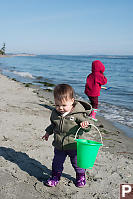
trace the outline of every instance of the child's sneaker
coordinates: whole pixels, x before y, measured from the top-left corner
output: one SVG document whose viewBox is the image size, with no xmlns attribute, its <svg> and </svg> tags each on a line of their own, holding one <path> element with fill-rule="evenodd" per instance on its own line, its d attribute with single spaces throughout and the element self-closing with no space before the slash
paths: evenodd
<svg viewBox="0 0 133 199">
<path fill-rule="evenodd" d="M 80 174 L 76 174 L 76 187 L 77 187 L 81 188 L 85 186 L 86 182 L 85 176 L 84 172 L 82 175 L 82 173 Z"/>
</svg>

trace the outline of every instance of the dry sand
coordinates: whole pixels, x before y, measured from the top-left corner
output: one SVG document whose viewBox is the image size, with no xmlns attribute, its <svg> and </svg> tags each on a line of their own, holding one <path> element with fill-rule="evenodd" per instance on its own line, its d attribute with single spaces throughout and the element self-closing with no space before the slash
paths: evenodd
<svg viewBox="0 0 133 199">
<path fill-rule="evenodd" d="M 48 142 L 42 140 L 41 138 L 44 133 L 44 129 L 49 123 L 49 119 L 51 111 L 51 93 L 43 92 L 44 98 L 38 96 L 35 89 L 31 88 L 27 88 L 22 84 L 9 79 L 7 77 L 0 75 L 0 199 L 55 199 L 53 198 L 60 199 L 64 198 L 75 199 L 119 199 L 119 187 L 121 183 L 133 183 L 133 139 L 127 137 L 110 123 L 101 118 L 96 125 L 98 126 L 102 134 L 104 143 L 104 147 L 100 149 L 93 169 L 86 172 L 87 184 L 83 189 L 75 187 L 74 183 L 75 177 L 75 173 L 70 163 L 69 158 L 66 160 L 62 177 L 57 187 L 52 188 L 45 186 L 43 182 L 47 179 L 51 172 L 51 166 L 53 155 L 53 148 L 51 144 L 53 137 L 51 136 Z M 92 129 L 93 134 L 94 129 Z"/>
</svg>

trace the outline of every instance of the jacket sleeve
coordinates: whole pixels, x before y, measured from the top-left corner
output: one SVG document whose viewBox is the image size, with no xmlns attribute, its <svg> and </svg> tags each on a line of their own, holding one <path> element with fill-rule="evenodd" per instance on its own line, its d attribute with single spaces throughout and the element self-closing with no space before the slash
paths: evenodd
<svg viewBox="0 0 133 199">
<path fill-rule="evenodd" d="M 54 124 L 51 123 L 45 130 L 49 135 L 53 134 Z"/>
<path fill-rule="evenodd" d="M 84 121 L 88 121 L 88 122 L 92 123 L 92 121 L 88 116 L 86 112 L 82 113 L 79 113 L 76 118 L 76 122 L 79 126 L 80 124 L 80 123 Z"/>
<path fill-rule="evenodd" d="M 50 119 L 51 123 L 45 130 L 49 135 L 53 134 L 53 131 L 55 127 L 55 125 L 52 119 L 52 113 Z"/>
<path fill-rule="evenodd" d="M 80 123 L 84 121 L 87 121 L 91 124 L 95 122 L 91 121 L 93 120 L 89 118 L 87 114 L 88 113 L 80 113 L 76 119 L 77 121 L 75 122 L 79 125 L 77 126 L 80 126 Z M 91 128 L 91 126 L 86 127 L 88 128 L 81 129 L 82 134 L 81 132 L 82 135 L 83 133 L 84 132 L 89 132 Z M 80 131 L 79 134 L 80 136 Z"/>
<path fill-rule="evenodd" d="M 84 93 L 88 96 L 88 92 L 92 89 L 93 85 L 93 76 L 90 74 L 87 78 L 86 80 L 85 89 Z"/>
<path fill-rule="evenodd" d="M 97 77 L 97 83 L 101 84 L 99 85 L 103 85 L 107 84 L 107 79 L 102 73 L 99 77 L 98 79 Z"/>
</svg>

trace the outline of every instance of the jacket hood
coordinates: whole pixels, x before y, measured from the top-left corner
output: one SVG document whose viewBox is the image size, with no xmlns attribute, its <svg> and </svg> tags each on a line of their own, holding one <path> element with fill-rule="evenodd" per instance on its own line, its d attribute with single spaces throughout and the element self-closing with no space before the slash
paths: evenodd
<svg viewBox="0 0 133 199">
<path fill-rule="evenodd" d="M 97 60 L 96 60 L 92 62 L 92 72 L 100 72 L 104 73 L 105 69 L 105 67 L 101 61 Z"/>
<path fill-rule="evenodd" d="M 72 110 L 72 114 L 78 113 L 82 113 L 80 112 L 85 113 L 87 111 L 89 114 L 91 112 L 92 108 L 92 106 L 87 102 L 79 100 L 75 100 L 76 104 L 76 105 L 73 111 Z"/>
<path fill-rule="evenodd" d="M 90 114 L 92 110 L 92 106 L 87 102 L 80 100 L 75 100 L 75 106 L 73 111 L 68 114 L 70 115 L 82 113 L 87 113 L 89 115 Z M 61 115 L 55 108 L 54 110 L 55 114 L 58 114 L 56 115 L 60 114 Z"/>
</svg>

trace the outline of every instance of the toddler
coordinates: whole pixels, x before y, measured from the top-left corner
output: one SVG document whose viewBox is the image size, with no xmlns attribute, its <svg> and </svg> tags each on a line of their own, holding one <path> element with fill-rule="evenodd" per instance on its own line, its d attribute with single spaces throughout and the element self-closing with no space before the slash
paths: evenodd
<svg viewBox="0 0 133 199">
<path fill-rule="evenodd" d="M 105 67 L 101 61 L 97 60 L 92 62 L 92 73 L 87 76 L 87 78 L 85 88 L 85 94 L 88 96 L 91 103 L 92 107 L 93 108 L 91 113 L 90 115 L 94 121 L 98 121 L 97 120 L 95 117 L 96 114 L 98 109 L 98 96 L 100 96 L 101 85 L 103 85 L 107 83 L 107 79 L 104 75 Z"/>
<path fill-rule="evenodd" d="M 86 102 L 78 101 L 77 102 L 74 98 L 74 91 L 72 87 L 70 85 L 66 84 L 60 84 L 55 87 L 54 91 L 55 109 L 52 111 L 50 119 L 51 120 L 51 124 L 45 129 L 46 133 L 45 134 L 42 138 L 46 140 L 47 141 L 50 135 L 54 134 L 53 147 L 54 145 L 54 156 L 52 164 L 52 177 L 48 179 L 46 183 L 45 184 L 51 187 L 53 187 L 57 185 L 60 179 L 63 169 L 63 165 L 67 156 L 71 157 L 70 158 L 71 163 L 76 172 L 76 186 L 78 187 L 82 187 L 86 184 L 85 173 L 85 169 L 77 167 L 77 152 L 76 143 L 74 140 L 75 134 L 79 127 L 82 127 L 79 132 L 78 134 L 78 138 L 83 138 L 83 136 L 84 132 L 82 128 L 84 128 L 88 127 L 90 117 L 88 117 L 86 109 L 90 110 L 91 108 L 90 104 Z M 85 104 L 85 109 L 84 107 Z"/>
</svg>

